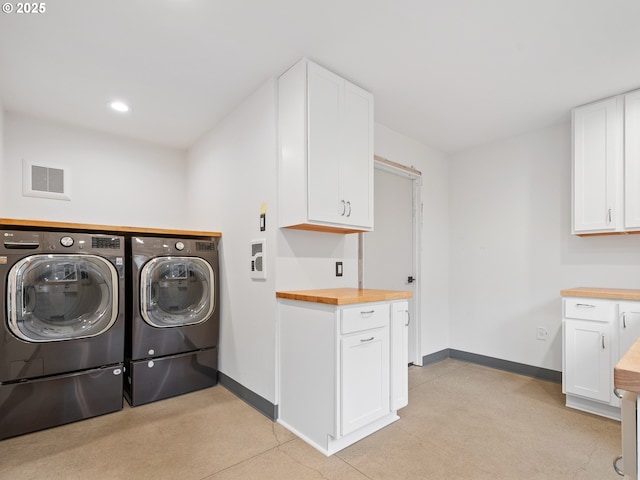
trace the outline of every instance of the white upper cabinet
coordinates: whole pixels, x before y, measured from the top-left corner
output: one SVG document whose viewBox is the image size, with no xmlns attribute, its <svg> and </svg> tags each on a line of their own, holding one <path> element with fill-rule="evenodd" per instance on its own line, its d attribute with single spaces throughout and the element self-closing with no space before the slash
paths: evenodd
<svg viewBox="0 0 640 480">
<path fill-rule="evenodd" d="M 624 154 L 624 163 L 625 193 L 624 197 L 625 207 L 625 228 L 627 231 L 640 230 L 640 91 L 635 91 L 624 96 L 625 121 Z"/>
<path fill-rule="evenodd" d="M 303 59 L 282 75 L 278 82 L 279 112 L 279 222 L 281 227 L 340 232 L 369 231 L 373 230 L 373 95 L 310 61 Z"/>
<path fill-rule="evenodd" d="M 573 123 L 573 233 L 579 235 L 586 234 L 640 232 L 640 90 L 575 108 L 572 115 Z"/>
<path fill-rule="evenodd" d="M 621 167 L 621 144 L 622 136 L 619 99 L 614 98 L 575 108 L 573 114 L 573 234 L 615 231 L 622 216 L 620 211 L 617 176 Z"/>
</svg>

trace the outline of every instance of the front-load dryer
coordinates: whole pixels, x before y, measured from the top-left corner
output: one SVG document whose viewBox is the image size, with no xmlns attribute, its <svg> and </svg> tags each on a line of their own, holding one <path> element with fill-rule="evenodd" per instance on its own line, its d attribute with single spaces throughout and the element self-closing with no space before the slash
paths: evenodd
<svg viewBox="0 0 640 480">
<path fill-rule="evenodd" d="M 146 237 L 135 236 L 127 239 L 127 257 L 131 263 L 127 294 L 127 325 L 125 346 L 126 358 L 125 398 L 133 406 L 139 405 L 209 387 L 217 384 L 218 340 L 219 335 L 218 272 L 217 238 L 171 238 Z"/>
<path fill-rule="evenodd" d="M 123 237 L 97 234 L 7 230 L 0 230 L 0 287 L 3 297 L 0 355 L 0 438 L 6 438 L 115 411 L 122 409 L 124 346 L 124 304 L 125 250 Z"/>
</svg>

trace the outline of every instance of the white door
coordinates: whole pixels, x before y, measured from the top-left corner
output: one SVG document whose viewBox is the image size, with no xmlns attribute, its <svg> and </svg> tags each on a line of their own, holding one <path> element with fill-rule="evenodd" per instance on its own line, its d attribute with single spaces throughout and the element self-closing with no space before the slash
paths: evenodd
<svg viewBox="0 0 640 480">
<path fill-rule="evenodd" d="M 341 435 L 346 435 L 376 420 L 389 413 L 389 366 L 390 362 L 389 353 L 389 331 L 386 327 L 372 330 L 363 331 L 358 334 L 341 337 Z"/>
<path fill-rule="evenodd" d="M 408 302 L 392 302 L 391 323 L 391 353 L 392 357 L 391 362 L 392 367 L 391 376 L 391 402 L 390 409 L 394 411 L 398 410 L 408 405 L 408 369 L 406 368 L 408 355 L 407 353 L 408 343 Z"/>
<path fill-rule="evenodd" d="M 625 120 L 625 135 L 624 142 L 625 146 L 624 163 L 625 189 L 625 228 L 627 231 L 640 230 L 640 90 L 624 96 Z"/>
<path fill-rule="evenodd" d="M 620 346 L 619 357 L 622 357 L 640 337 L 640 302 L 620 302 L 619 307 L 620 314 L 619 315 L 619 340 Z"/>
<path fill-rule="evenodd" d="M 616 193 L 616 168 L 619 162 L 622 136 L 617 99 L 613 98 L 574 109 L 573 118 L 574 205 L 574 233 L 615 231 L 619 215 Z"/>
<path fill-rule="evenodd" d="M 410 322 L 409 327 L 409 344 L 407 364 L 416 360 L 416 337 L 417 327 L 415 319 L 415 282 L 409 282 L 408 277 L 415 277 L 413 251 L 414 224 L 413 211 L 413 180 L 408 177 L 375 169 L 374 206 L 374 232 L 363 233 L 363 287 L 367 288 L 412 291 L 413 296 L 409 301 Z"/>
<path fill-rule="evenodd" d="M 608 323 L 579 320 L 565 320 L 565 357 L 566 392 L 584 397 L 609 403 L 611 399 L 612 388 L 611 383 L 611 377 L 613 370 L 611 363 L 610 327 Z"/>
<path fill-rule="evenodd" d="M 340 165 L 342 161 L 342 139 L 340 133 L 340 112 L 344 94 L 344 80 L 332 73 L 310 62 L 308 66 L 308 193 L 308 215 L 310 220 L 338 223 L 344 223 L 344 210 L 340 202 Z"/>
<path fill-rule="evenodd" d="M 344 101 L 341 125 L 343 138 L 344 154 L 340 167 L 340 196 L 348 203 L 345 223 L 356 226 L 372 227 L 373 218 L 372 211 L 373 198 L 372 191 L 374 170 L 373 165 L 373 98 L 371 94 L 352 84 L 345 82 Z"/>
</svg>

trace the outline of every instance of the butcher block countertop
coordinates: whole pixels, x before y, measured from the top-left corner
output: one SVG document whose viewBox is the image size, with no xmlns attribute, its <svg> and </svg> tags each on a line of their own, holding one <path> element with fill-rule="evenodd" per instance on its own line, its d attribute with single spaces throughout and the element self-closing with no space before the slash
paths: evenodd
<svg viewBox="0 0 640 480">
<path fill-rule="evenodd" d="M 346 305 L 373 302 L 395 300 L 411 298 L 412 293 L 407 291 L 367 289 L 349 288 L 335 288 L 331 289 L 300 290 L 290 291 L 279 291 L 275 293 L 277 298 L 294 300 L 334 305 Z"/>
<path fill-rule="evenodd" d="M 12 219 L 0 218 L 0 228 L 22 227 L 64 230 L 75 230 L 120 234 L 140 234 L 159 235 L 182 236 L 215 237 L 221 237 L 221 232 L 216 232 L 185 230 L 138 227 L 73 223 L 48 221 L 25 219 Z"/>
<path fill-rule="evenodd" d="M 619 289 L 603 288 L 580 287 L 560 291 L 562 297 L 579 297 L 596 298 L 622 300 L 640 300 L 640 290 L 634 289 Z"/>
<path fill-rule="evenodd" d="M 617 364 L 614 369 L 614 385 L 617 389 L 640 393 L 640 340 L 639 338 Z"/>
</svg>

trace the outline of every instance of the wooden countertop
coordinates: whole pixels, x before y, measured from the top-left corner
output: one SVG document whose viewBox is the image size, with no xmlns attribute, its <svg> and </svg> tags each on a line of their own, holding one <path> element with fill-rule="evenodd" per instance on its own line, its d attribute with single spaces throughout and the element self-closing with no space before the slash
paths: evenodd
<svg viewBox="0 0 640 480">
<path fill-rule="evenodd" d="M 614 386 L 619 389 L 633 392 L 640 393 L 640 340 L 639 338 L 617 364 L 614 369 Z"/>
<path fill-rule="evenodd" d="M 345 305 L 372 302 L 411 298 L 412 293 L 407 291 L 367 289 L 349 288 L 336 288 L 332 289 L 299 290 L 293 291 L 280 291 L 276 292 L 276 297 L 278 298 L 318 303 L 333 305 Z"/>
<path fill-rule="evenodd" d="M 120 234 L 122 233 L 160 235 L 183 236 L 214 237 L 221 237 L 221 232 L 215 232 L 169 229 L 138 227 L 88 224 L 46 221 L 27 219 L 12 219 L 0 218 L 0 227 L 19 227 L 38 228 L 68 230 L 76 230 L 100 232 Z"/>
<path fill-rule="evenodd" d="M 640 290 L 632 289 L 619 289 L 603 288 L 581 287 L 576 288 L 561 290 L 560 294 L 564 297 L 568 296 L 577 297 L 597 298 L 623 300 L 640 300 Z"/>
</svg>

